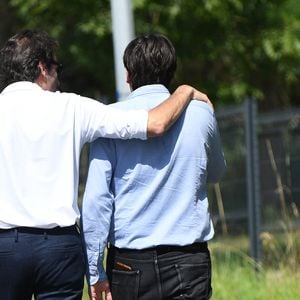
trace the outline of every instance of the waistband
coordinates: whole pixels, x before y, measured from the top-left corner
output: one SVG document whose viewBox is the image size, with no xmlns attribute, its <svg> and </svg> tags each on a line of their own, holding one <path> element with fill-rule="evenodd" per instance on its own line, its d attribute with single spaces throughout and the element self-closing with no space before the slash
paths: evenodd
<svg viewBox="0 0 300 300">
<path fill-rule="evenodd" d="M 109 250 L 117 253 L 124 254 L 138 254 L 155 252 L 158 255 L 174 252 L 182 252 L 191 253 L 204 252 L 208 251 L 208 247 L 207 242 L 198 242 L 188 245 L 181 246 L 177 245 L 159 245 L 159 246 L 142 249 L 136 249 L 118 248 L 113 245 L 110 245 Z"/>
<path fill-rule="evenodd" d="M 16 233 L 23 233 L 36 234 L 59 235 L 70 234 L 76 232 L 78 232 L 75 224 L 71 226 L 63 227 L 56 226 L 58 227 L 50 228 L 44 228 L 24 227 L 16 227 L 8 229 L 0 229 L 0 234 L 5 234 Z"/>
</svg>

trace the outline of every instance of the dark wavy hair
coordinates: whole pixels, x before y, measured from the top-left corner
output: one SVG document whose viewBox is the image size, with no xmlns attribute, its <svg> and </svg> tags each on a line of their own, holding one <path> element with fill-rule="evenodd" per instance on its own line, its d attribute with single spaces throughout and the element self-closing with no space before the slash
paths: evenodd
<svg viewBox="0 0 300 300">
<path fill-rule="evenodd" d="M 128 73 L 132 89 L 134 90 L 141 86 L 149 84 L 163 84 L 168 88 L 173 78 L 177 66 L 175 49 L 171 42 L 164 36 L 159 34 L 146 34 L 138 37 L 131 41 L 126 48 L 124 53 L 123 60 L 124 65 Z"/>
<path fill-rule="evenodd" d="M 26 29 L 18 33 L 9 39 L 0 51 L 0 91 L 10 84 L 19 81 L 27 81 L 34 82 L 40 74 L 40 70 L 38 66 L 39 62 L 45 64 L 46 68 L 50 69 L 55 57 L 55 52 L 57 51 L 58 45 L 57 41 L 50 37 L 46 32 L 42 31 Z"/>
</svg>

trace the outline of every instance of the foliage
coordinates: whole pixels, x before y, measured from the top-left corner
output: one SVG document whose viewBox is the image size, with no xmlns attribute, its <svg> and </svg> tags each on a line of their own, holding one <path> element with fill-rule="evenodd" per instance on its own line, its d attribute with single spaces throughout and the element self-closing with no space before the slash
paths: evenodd
<svg viewBox="0 0 300 300">
<path fill-rule="evenodd" d="M 62 89 L 66 91 L 73 91 L 87 96 L 98 97 L 103 93 L 112 96 L 114 87 L 114 74 L 112 50 L 110 8 L 109 1 L 91 1 L 87 2 L 83 0 L 74 0 L 66 2 L 58 0 L 49 0 L 45 1 L 31 0 L 24 1 L 20 0 L 11 0 L 9 4 L 16 9 L 20 27 L 35 28 L 39 28 L 46 31 L 59 40 L 61 47 L 61 59 L 64 63 L 63 84 Z"/>
<path fill-rule="evenodd" d="M 300 2 L 296 0 L 225 0 L 164 0 L 133 0 L 136 34 L 152 31 L 160 32 L 168 36 L 176 46 L 179 63 L 177 77 L 174 86 L 180 83 L 189 83 L 208 93 L 215 103 L 241 103 L 246 96 L 253 96 L 261 100 L 261 108 L 265 109 L 296 104 L 300 93 L 300 71 L 299 67 L 300 55 Z M 14 30 L 26 27 L 36 27 L 46 29 L 61 42 L 62 48 L 61 57 L 65 65 L 65 84 L 63 88 L 96 97 L 106 95 L 112 100 L 114 93 L 114 74 L 111 29 L 110 0 L 70 0 L 66 2 L 58 0 L 10 0 L 6 10 L 15 15 L 14 22 L 8 22 L 6 17 L 6 27 Z M 0 0 L 2 5 L 8 1 Z"/>
<path fill-rule="evenodd" d="M 274 1 L 252 0 L 247 1 L 237 0 L 213 0 L 165 1 L 161 5 L 159 0 L 137 1 L 136 17 L 137 31 L 153 30 L 163 32 L 169 36 L 176 46 L 180 63 L 178 78 L 180 82 L 186 81 L 200 88 L 205 89 L 212 98 L 225 103 L 236 102 L 242 102 L 246 96 L 253 96 L 265 102 L 263 107 L 267 107 L 270 102 L 277 105 L 296 103 L 299 90 L 299 71 L 300 48 L 299 31 L 300 27 L 299 16 L 300 3 L 293 0 L 280 0 Z"/>
</svg>

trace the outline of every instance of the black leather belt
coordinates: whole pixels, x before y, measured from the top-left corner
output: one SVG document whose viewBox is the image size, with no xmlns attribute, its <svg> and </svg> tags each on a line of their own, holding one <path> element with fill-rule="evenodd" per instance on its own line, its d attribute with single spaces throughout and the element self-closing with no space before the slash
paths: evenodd
<svg viewBox="0 0 300 300">
<path fill-rule="evenodd" d="M 131 249 L 123 248 L 121 249 L 116 247 L 112 245 L 109 247 L 113 250 L 115 250 L 120 253 L 143 253 L 155 251 L 158 254 L 163 254 L 173 252 L 186 252 L 190 253 L 194 251 L 199 253 L 199 251 L 204 252 L 208 250 L 207 242 L 198 242 L 188 245 L 181 246 L 177 245 L 161 245 L 154 247 L 142 249 Z"/>
<path fill-rule="evenodd" d="M 75 224 L 71 226 L 65 227 L 59 227 L 59 226 L 52 228 L 44 228 L 24 227 L 18 227 L 7 229 L 0 229 L 0 233 L 7 233 L 12 232 L 25 233 L 36 234 L 61 235 L 71 233 L 73 233 L 77 231 Z"/>
</svg>

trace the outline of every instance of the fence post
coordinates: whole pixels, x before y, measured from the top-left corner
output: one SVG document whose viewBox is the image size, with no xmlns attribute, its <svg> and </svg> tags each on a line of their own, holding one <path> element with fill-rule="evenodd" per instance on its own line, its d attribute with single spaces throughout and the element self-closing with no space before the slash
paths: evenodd
<svg viewBox="0 0 300 300">
<path fill-rule="evenodd" d="M 256 101 L 251 98 L 247 98 L 244 103 L 245 107 L 246 146 L 246 160 L 247 182 L 247 192 L 248 214 L 248 224 L 250 239 L 250 254 L 253 259 L 258 263 L 261 259 L 260 225 L 260 188 L 259 155 L 258 143 L 257 128 L 257 108 Z"/>
</svg>

